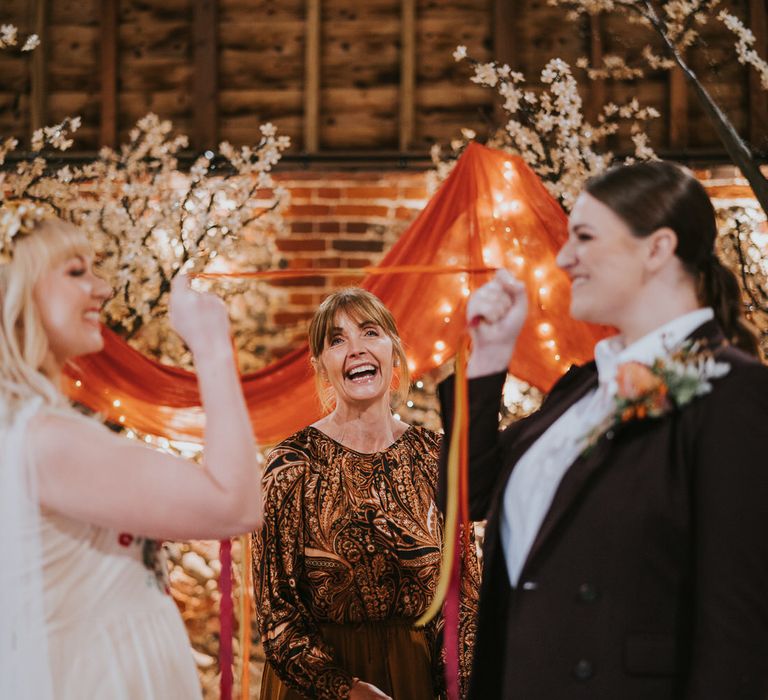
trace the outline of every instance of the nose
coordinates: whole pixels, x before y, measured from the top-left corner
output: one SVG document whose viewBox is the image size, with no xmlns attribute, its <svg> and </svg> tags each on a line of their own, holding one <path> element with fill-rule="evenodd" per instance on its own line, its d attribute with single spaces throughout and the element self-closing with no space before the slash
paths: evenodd
<svg viewBox="0 0 768 700">
<path fill-rule="evenodd" d="M 101 301 L 105 301 L 113 295 L 114 291 L 110 284 L 109 284 L 102 278 L 97 275 L 93 274 L 92 296 Z"/>
<path fill-rule="evenodd" d="M 353 357 L 365 353 L 365 348 L 362 339 L 353 334 L 350 338 L 348 342 L 348 354 Z"/>
<path fill-rule="evenodd" d="M 574 248 L 571 243 L 571 239 L 569 237 L 559 251 L 556 257 L 556 264 L 562 269 L 566 270 L 574 264 L 575 260 Z"/>
</svg>

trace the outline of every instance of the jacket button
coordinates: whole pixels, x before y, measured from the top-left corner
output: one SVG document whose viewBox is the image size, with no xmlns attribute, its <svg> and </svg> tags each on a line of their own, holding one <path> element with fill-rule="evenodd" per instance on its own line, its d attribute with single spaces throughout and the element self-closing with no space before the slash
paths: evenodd
<svg viewBox="0 0 768 700">
<path fill-rule="evenodd" d="M 587 660 L 583 659 L 577 662 L 573 668 L 573 674 L 575 678 L 581 681 L 589 680 L 594 674 L 594 669 L 592 663 Z"/>
<path fill-rule="evenodd" d="M 532 581 L 525 581 L 522 585 L 522 589 L 526 591 L 534 591 L 538 588 L 538 584 L 536 582 Z"/>
<path fill-rule="evenodd" d="M 581 601 L 588 603 L 595 602 L 599 597 L 599 593 L 597 587 L 591 583 L 582 583 L 578 589 L 578 594 Z"/>
</svg>

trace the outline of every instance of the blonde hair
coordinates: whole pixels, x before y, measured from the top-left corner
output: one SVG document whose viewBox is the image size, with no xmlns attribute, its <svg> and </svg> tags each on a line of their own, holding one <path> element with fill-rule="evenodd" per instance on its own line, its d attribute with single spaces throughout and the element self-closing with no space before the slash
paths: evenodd
<svg viewBox="0 0 768 700">
<path fill-rule="evenodd" d="M 354 287 L 339 290 L 333 293 L 322 302 L 311 320 L 308 335 L 311 356 L 317 361 L 331 338 L 337 315 L 342 312 L 358 322 L 371 322 L 379 326 L 391 340 L 393 345 L 393 357 L 396 367 L 397 386 L 391 390 L 391 402 L 394 407 L 406 399 L 410 385 L 410 376 L 406 357 L 393 316 L 378 297 L 363 289 Z M 333 393 L 321 383 L 320 375 L 316 371 L 316 387 L 323 406 L 329 410 L 333 405 Z"/>
<path fill-rule="evenodd" d="M 9 405 L 36 396 L 42 397 L 49 404 L 61 403 L 61 394 L 45 373 L 43 365 L 49 355 L 49 342 L 33 294 L 36 283 L 50 267 L 74 256 L 92 254 L 92 249 L 84 232 L 73 225 L 58 218 L 51 217 L 38 222 L 30 232 L 15 235 L 12 261 L 0 265 L 0 400 Z"/>
</svg>

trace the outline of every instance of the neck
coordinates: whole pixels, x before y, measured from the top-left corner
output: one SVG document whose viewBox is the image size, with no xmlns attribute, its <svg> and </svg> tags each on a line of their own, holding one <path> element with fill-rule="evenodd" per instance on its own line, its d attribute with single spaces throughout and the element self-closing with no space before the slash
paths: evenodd
<svg viewBox="0 0 768 700">
<path fill-rule="evenodd" d="M 48 356 L 41 365 L 40 370 L 51 382 L 56 388 L 60 390 L 62 386 L 63 364 L 57 361 L 52 355 L 48 355 Z"/>
<path fill-rule="evenodd" d="M 400 423 L 394 418 L 389 407 L 389 396 L 380 401 L 367 405 L 339 403 L 331 414 L 317 422 L 315 426 L 322 430 L 335 440 L 351 448 L 361 452 L 375 452 L 384 449 L 392 444 L 402 432 Z"/>
<path fill-rule="evenodd" d="M 632 308 L 623 310 L 622 317 L 614 324 L 620 332 L 626 345 L 630 345 L 654 330 L 683 315 L 699 309 L 701 305 L 692 285 L 687 285 L 682 288 L 672 289 L 663 288 L 655 292 L 638 298 Z"/>
</svg>

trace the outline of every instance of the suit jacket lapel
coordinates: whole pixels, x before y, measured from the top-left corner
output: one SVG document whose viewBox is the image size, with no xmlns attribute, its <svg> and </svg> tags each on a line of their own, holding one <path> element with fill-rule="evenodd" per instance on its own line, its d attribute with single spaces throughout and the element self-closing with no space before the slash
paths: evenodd
<svg viewBox="0 0 768 700">
<path fill-rule="evenodd" d="M 490 530 L 495 526 L 495 515 L 501 511 L 503 496 L 509 477 L 515 465 L 536 440 L 576 401 L 583 397 L 588 392 L 596 387 L 598 379 L 596 365 L 592 362 L 582 366 L 572 366 L 549 393 L 534 420 L 521 431 L 507 457 L 507 467 L 503 478 L 499 479 L 496 491 L 491 502 L 495 504 L 494 510 L 488 516 Z"/>
<path fill-rule="evenodd" d="M 578 498 L 579 494 L 599 468 L 608 464 L 607 455 L 620 433 L 628 426 L 634 422 L 622 424 L 602 437 L 588 454 L 580 456 L 566 472 L 558 488 L 548 511 L 530 550 L 521 574 L 521 581 L 526 570 L 533 561 L 566 513 Z M 707 347 L 714 351 L 723 344 L 724 338 L 717 324 L 713 321 L 709 321 L 697 328 L 687 339 L 701 342 Z M 597 382 L 597 375 L 595 371 L 594 381 L 561 401 L 566 406 L 555 417 L 559 417 L 566 409 L 583 397 L 587 390 Z M 535 436 L 538 437 L 553 423 L 554 419 L 547 422 L 546 427 Z M 522 451 L 515 456 L 515 461 L 521 457 Z M 532 441 L 526 444 L 525 449 L 531 446 Z"/>
</svg>

